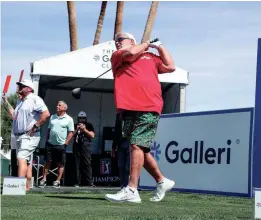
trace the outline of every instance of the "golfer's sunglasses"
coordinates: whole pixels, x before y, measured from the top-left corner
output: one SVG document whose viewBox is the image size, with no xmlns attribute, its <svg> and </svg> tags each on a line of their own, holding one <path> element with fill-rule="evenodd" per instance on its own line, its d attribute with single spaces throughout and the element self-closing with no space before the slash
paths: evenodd
<svg viewBox="0 0 261 220">
<path fill-rule="evenodd" d="M 116 42 L 120 42 L 126 39 L 130 39 L 131 38 L 127 38 L 121 37 L 117 39 Z"/>
</svg>

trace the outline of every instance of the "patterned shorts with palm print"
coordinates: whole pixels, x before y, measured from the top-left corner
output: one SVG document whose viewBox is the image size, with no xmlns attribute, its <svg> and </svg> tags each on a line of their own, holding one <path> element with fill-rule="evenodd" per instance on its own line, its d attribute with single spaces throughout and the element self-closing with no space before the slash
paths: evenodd
<svg viewBox="0 0 261 220">
<path fill-rule="evenodd" d="M 155 112 L 151 112 L 129 111 L 124 111 L 122 116 L 123 122 L 123 130 L 122 128 L 123 136 L 125 137 L 129 140 L 130 144 L 136 145 L 143 148 L 146 152 L 149 152 L 152 146 L 152 143 L 156 133 L 158 122 L 160 118 L 159 114 Z"/>
</svg>

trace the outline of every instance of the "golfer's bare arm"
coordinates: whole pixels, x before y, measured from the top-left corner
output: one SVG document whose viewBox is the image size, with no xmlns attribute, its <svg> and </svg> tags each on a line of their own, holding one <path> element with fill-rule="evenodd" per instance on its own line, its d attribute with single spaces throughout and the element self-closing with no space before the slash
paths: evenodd
<svg viewBox="0 0 261 220">
<path fill-rule="evenodd" d="M 160 45 L 158 49 L 159 54 L 163 63 L 159 67 L 159 72 L 162 73 L 167 73 L 175 71 L 176 68 L 173 60 L 171 56 L 167 50 L 161 45 Z"/>
<path fill-rule="evenodd" d="M 122 58 L 121 61 L 123 62 L 118 62 L 116 66 L 115 65 L 115 69 L 119 68 L 124 62 L 126 63 L 130 63 L 137 59 L 142 53 L 148 49 L 149 44 L 148 42 L 137 45 L 134 45 L 134 46 L 128 49 L 127 49 L 121 54 Z"/>
</svg>

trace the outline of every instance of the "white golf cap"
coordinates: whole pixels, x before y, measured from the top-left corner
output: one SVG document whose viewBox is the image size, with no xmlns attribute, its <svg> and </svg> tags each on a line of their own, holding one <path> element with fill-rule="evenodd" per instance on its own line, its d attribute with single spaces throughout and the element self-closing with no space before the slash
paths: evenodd
<svg viewBox="0 0 261 220">
<path fill-rule="evenodd" d="M 31 80 L 25 79 L 23 81 L 15 83 L 18 85 L 21 85 L 29 87 L 33 90 L 34 90 L 33 82 Z"/>
<path fill-rule="evenodd" d="M 82 111 L 78 113 L 78 117 L 87 117 L 86 113 L 83 111 Z"/>
<path fill-rule="evenodd" d="M 135 44 L 137 44 L 136 41 L 135 37 L 131 34 L 129 33 L 125 33 L 125 35 L 129 36 L 127 37 L 133 40 Z"/>
<path fill-rule="evenodd" d="M 134 41 L 135 44 L 137 44 L 136 40 L 134 36 L 132 34 L 123 32 L 120 32 L 116 34 L 115 39 L 117 39 L 120 34 L 123 34 Z"/>
</svg>

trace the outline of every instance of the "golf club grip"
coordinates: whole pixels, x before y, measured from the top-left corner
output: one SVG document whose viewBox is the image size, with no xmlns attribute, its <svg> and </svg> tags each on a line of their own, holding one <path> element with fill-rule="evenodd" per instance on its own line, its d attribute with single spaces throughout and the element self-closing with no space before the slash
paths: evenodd
<svg viewBox="0 0 261 220">
<path fill-rule="evenodd" d="M 159 38 L 154 38 L 154 39 L 149 42 L 152 43 L 159 41 Z"/>
<path fill-rule="evenodd" d="M 109 69 L 103 73 L 99 75 L 99 76 L 95 78 L 91 81 L 81 87 L 82 88 L 84 88 L 85 87 L 99 78 L 103 75 L 110 71 L 112 68 Z"/>
</svg>

